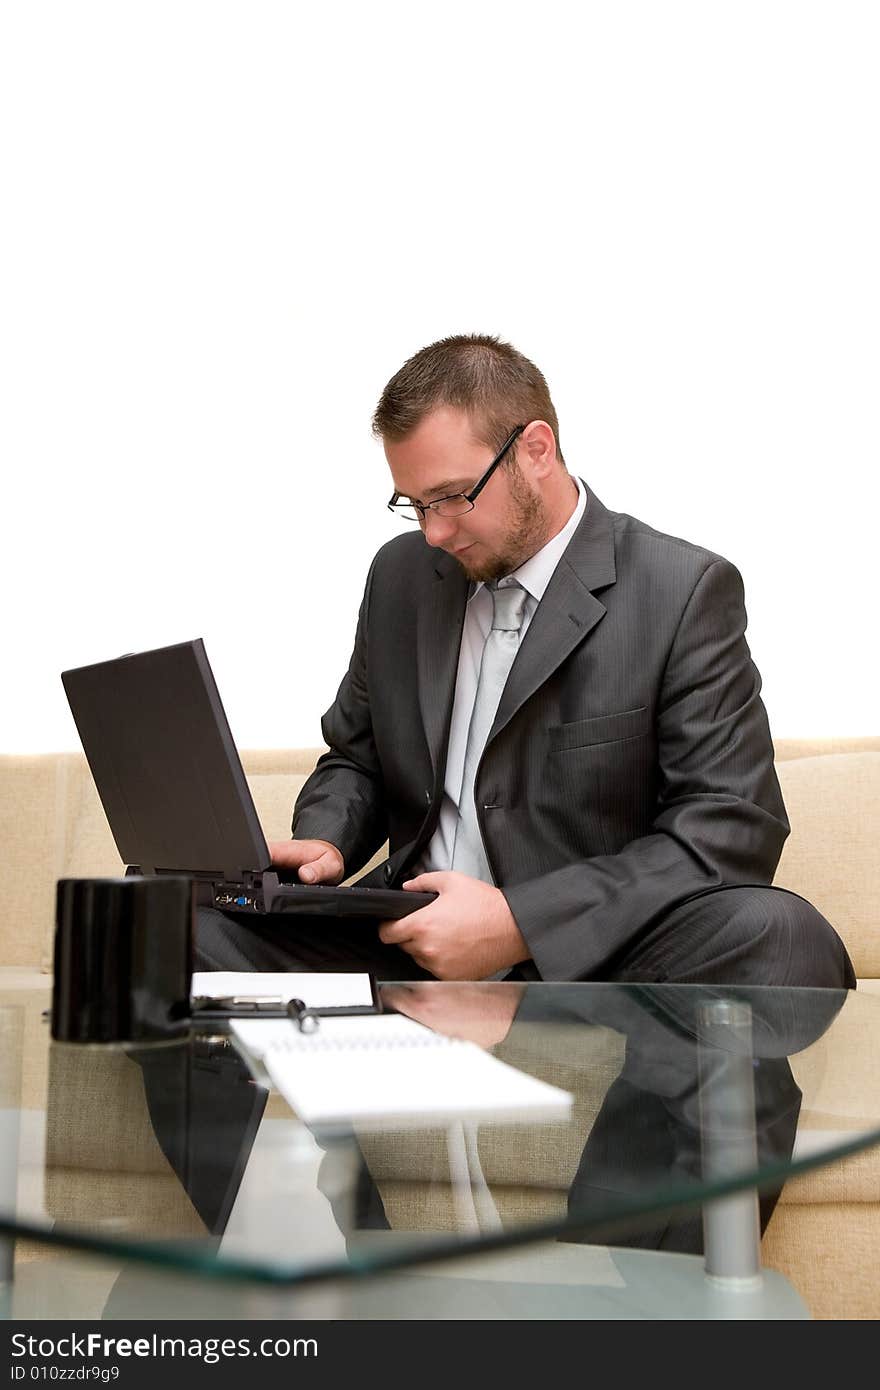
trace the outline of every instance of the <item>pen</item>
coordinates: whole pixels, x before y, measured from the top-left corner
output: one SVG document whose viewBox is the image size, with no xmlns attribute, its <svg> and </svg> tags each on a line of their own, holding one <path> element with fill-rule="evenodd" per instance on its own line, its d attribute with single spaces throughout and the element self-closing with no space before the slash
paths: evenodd
<svg viewBox="0 0 880 1390">
<path fill-rule="evenodd" d="M 190 1003 L 194 1012 L 221 1012 L 230 1011 L 277 1012 L 285 1009 L 285 1001 L 279 996 L 235 995 L 226 996 L 195 996 Z"/>
<path fill-rule="evenodd" d="M 299 1028 L 300 1032 L 306 1034 L 315 1032 L 319 1026 L 319 1016 L 316 1010 L 307 1007 L 301 999 L 291 998 L 287 1004 L 287 1014 Z"/>
</svg>

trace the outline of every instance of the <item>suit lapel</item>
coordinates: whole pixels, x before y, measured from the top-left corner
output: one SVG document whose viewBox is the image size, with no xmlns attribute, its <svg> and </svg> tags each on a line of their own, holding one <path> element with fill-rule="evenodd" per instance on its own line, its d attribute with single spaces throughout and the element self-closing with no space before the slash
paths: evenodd
<svg viewBox="0 0 880 1390">
<path fill-rule="evenodd" d="M 534 615 L 510 673 L 489 738 L 493 738 L 601 620 L 607 610 L 591 591 L 615 583 L 616 574 L 612 517 L 593 493 L 588 490 L 588 505 L 585 513 L 560 560 Z"/>
<path fill-rule="evenodd" d="M 420 710 L 433 768 L 436 774 L 452 707 L 469 584 L 459 565 L 450 557 L 440 553 L 429 578 L 426 596 L 419 610 L 417 638 L 418 683 Z"/>
</svg>

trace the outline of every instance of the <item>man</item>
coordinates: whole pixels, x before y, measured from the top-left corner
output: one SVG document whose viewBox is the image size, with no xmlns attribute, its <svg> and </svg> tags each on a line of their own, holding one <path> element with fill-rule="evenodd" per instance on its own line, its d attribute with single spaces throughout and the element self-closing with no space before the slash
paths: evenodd
<svg viewBox="0 0 880 1390">
<path fill-rule="evenodd" d="M 429 906 L 378 929 L 264 921 L 255 929 L 216 913 L 199 934 L 204 965 L 371 968 L 382 977 L 597 979 L 852 986 L 853 972 L 841 942 L 822 916 L 796 895 L 768 889 L 788 830 L 757 673 L 749 655 L 741 577 L 726 559 L 611 510 L 565 468 L 556 415 L 544 377 L 524 355 L 492 336 L 449 337 L 420 351 L 387 383 L 374 416 L 395 487 L 390 504 L 410 530 L 378 551 L 368 575 L 350 667 L 321 726 L 328 749 L 297 799 L 292 841 L 272 845 L 273 860 L 309 882 L 335 883 L 354 874 L 388 838 L 389 860 L 367 881 L 439 894 Z"/>
</svg>

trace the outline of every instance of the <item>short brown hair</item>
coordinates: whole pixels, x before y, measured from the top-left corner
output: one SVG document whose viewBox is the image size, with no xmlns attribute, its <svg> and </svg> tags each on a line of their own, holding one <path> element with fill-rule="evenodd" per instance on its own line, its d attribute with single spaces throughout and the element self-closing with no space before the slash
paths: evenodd
<svg viewBox="0 0 880 1390">
<path fill-rule="evenodd" d="M 564 463 L 559 440 L 558 420 L 545 378 L 538 368 L 519 351 L 493 335 L 453 335 L 425 347 L 405 362 L 384 388 L 371 424 L 375 436 L 396 443 L 407 437 L 433 409 L 444 406 L 465 410 L 471 415 L 476 437 L 492 449 L 499 450 L 514 427 L 540 418 L 553 430 L 559 460 Z"/>
</svg>

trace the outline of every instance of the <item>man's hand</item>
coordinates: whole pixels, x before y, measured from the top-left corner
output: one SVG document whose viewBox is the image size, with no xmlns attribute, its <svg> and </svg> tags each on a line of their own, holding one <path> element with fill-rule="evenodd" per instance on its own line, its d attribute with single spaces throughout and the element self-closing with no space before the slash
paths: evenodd
<svg viewBox="0 0 880 1390">
<path fill-rule="evenodd" d="M 286 869 L 298 869 L 300 880 L 306 883 L 324 883 L 334 885 L 340 882 L 344 873 L 344 862 L 340 851 L 331 843 L 321 840 L 294 840 L 269 842 L 272 865 Z"/>
<path fill-rule="evenodd" d="M 440 1033 L 474 1042 L 484 1048 L 489 1048 L 506 1038 L 526 986 L 510 982 L 453 984 L 438 989 L 434 982 L 405 984 L 381 986 L 379 990 L 383 1003 Z"/>
<path fill-rule="evenodd" d="M 436 891 L 439 895 L 435 901 L 402 919 L 383 922 L 378 935 L 384 943 L 398 945 L 421 966 L 441 980 L 482 980 L 499 970 L 528 959 L 530 953 L 501 891 L 481 881 L 453 871 L 424 873 L 404 883 L 403 888 L 410 891 Z"/>
</svg>

